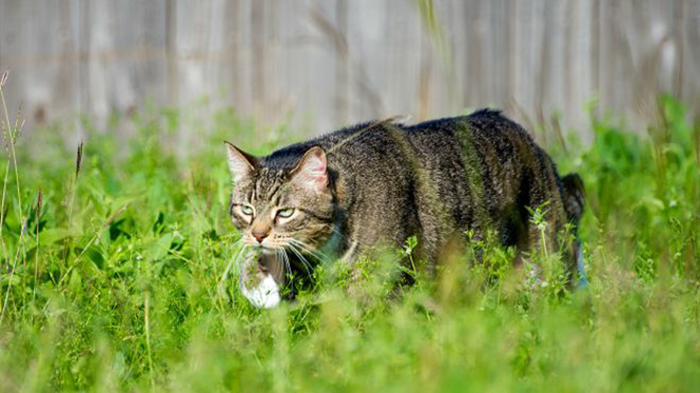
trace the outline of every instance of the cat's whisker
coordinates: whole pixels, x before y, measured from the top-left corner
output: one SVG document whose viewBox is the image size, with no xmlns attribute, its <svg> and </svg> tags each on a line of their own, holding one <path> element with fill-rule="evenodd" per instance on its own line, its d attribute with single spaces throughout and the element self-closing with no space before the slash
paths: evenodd
<svg viewBox="0 0 700 393">
<path fill-rule="evenodd" d="M 226 267 L 223 273 L 219 282 L 217 290 L 222 297 L 229 298 L 226 296 L 224 287 L 230 273 L 232 266 L 237 263 L 240 257 L 244 251 L 247 247 L 243 245 L 229 262 Z M 239 246 L 243 239 L 242 237 L 233 243 L 233 248 Z"/>
<path fill-rule="evenodd" d="M 299 251 L 291 242 L 289 245 L 290 246 L 289 250 L 291 250 L 299 259 L 303 266 L 307 272 L 307 274 L 311 275 L 311 273 L 312 267 L 310 263 Z"/>
<path fill-rule="evenodd" d="M 286 273 L 292 272 L 291 271 L 291 266 L 289 260 L 289 258 L 284 249 L 275 249 L 276 254 L 278 258 L 282 261 L 283 265 L 283 268 L 286 269 Z"/>
<path fill-rule="evenodd" d="M 291 265 L 290 261 L 289 256 L 286 251 L 287 250 L 281 249 L 281 253 L 283 256 L 287 267 L 287 271 L 290 272 L 291 270 Z"/>
<path fill-rule="evenodd" d="M 304 256 L 299 253 L 295 248 L 291 247 L 290 250 L 291 251 L 299 258 L 299 261 L 306 271 L 307 274 L 311 274 L 310 266 L 311 266 Z"/>
<path fill-rule="evenodd" d="M 307 244 L 297 239 L 289 239 L 290 244 L 293 243 L 303 251 L 311 255 L 317 259 L 317 260 L 322 261 L 325 259 L 330 259 L 326 254 L 319 250 L 314 250 Z"/>
<path fill-rule="evenodd" d="M 234 249 L 239 248 L 239 250 L 240 252 L 240 249 L 245 248 L 245 245 L 242 237 L 240 238 L 232 244 L 232 248 Z"/>
<path fill-rule="evenodd" d="M 246 245 L 242 245 L 238 251 L 229 263 L 229 268 L 231 264 L 235 264 L 239 266 L 242 266 L 241 259 L 243 256 L 248 247 Z"/>
<path fill-rule="evenodd" d="M 297 243 L 290 241 L 289 244 L 290 249 L 291 249 L 302 259 L 308 262 L 307 258 L 303 256 L 304 253 L 308 254 L 308 255 L 313 257 L 319 261 L 321 261 L 321 259 L 317 255 L 309 253 L 304 247 Z"/>
<path fill-rule="evenodd" d="M 342 237 L 343 237 L 343 235 L 340 231 L 335 225 L 331 225 L 330 228 L 332 233 L 334 233 Z"/>
<path fill-rule="evenodd" d="M 281 249 L 281 253 L 284 259 L 287 271 L 287 272 L 291 272 L 291 266 L 290 262 L 289 257 L 284 249 Z"/>
<path fill-rule="evenodd" d="M 234 248 L 239 247 L 238 251 L 233 259 L 233 261 L 237 263 L 244 252 L 244 251 L 248 249 L 248 246 L 243 242 L 243 238 L 240 239 L 240 240 L 234 243 Z"/>
<path fill-rule="evenodd" d="M 320 251 L 316 251 L 310 248 L 309 245 L 297 239 L 293 238 L 288 238 L 288 242 L 293 244 L 297 246 L 302 249 L 302 250 L 311 254 L 315 256 L 317 256 Z"/>
</svg>

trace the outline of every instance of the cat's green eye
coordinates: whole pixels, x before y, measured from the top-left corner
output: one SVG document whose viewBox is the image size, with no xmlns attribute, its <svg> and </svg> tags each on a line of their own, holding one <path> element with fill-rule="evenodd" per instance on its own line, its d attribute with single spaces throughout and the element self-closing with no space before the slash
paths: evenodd
<svg viewBox="0 0 700 393">
<path fill-rule="evenodd" d="M 240 209 L 243 214 L 248 216 L 252 216 L 254 214 L 254 210 L 252 206 L 248 205 L 241 205 Z"/>
<path fill-rule="evenodd" d="M 283 218 L 288 218 L 292 216 L 294 212 L 294 208 L 284 208 L 286 209 L 281 209 L 277 211 L 277 216 Z"/>
</svg>

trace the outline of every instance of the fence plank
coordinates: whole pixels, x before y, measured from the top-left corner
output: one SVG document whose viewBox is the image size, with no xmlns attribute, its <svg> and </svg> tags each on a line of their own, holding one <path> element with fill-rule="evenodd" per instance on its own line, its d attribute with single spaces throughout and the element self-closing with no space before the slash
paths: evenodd
<svg viewBox="0 0 700 393">
<path fill-rule="evenodd" d="M 74 0 L 61 2 L 0 0 L 0 68 L 13 70 L 6 92 L 12 108 L 23 102 L 30 125 L 87 114 L 103 127 L 111 116 L 126 116 L 150 103 L 155 107 L 171 106 L 189 110 L 205 96 L 210 104 L 196 110 L 196 115 L 206 116 L 211 109 L 233 105 L 239 113 L 256 118 L 261 125 L 285 121 L 291 112 L 294 126 L 311 128 L 311 132 L 323 132 L 349 123 L 398 114 L 411 114 L 417 119 L 460 113 L 466 109 L 489 105 L 501 107 L 519 120 L 542 121 L 559 112 L 563 127 L 576 127 L 586 138 L 589 118 L 582 108 L 595 96 L 599 101 L 598 113 L 612 113 L 638 125 L 654 119 L 654 99 L 661 92 L 671 92 L 687 102 L 694 116 L 700 107 L 700 0 L 540 1 L 536 2 L 457 0 L 433 2 L 446 48 L 439 49 L 439 36 L 429 33 L 416 1 L 335 0 L 331 1 L 211 0 L 193 3 L 179 0 L 138 1 Z M 198 140 L 197 131 L 183 127 L 183 140 Z"/>
</svg>

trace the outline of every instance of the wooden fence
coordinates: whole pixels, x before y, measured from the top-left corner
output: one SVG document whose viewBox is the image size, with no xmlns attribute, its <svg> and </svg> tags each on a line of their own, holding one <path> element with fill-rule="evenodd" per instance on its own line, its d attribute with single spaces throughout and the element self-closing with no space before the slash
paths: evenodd
<svg viewBox="0 0 700 393">
<path fill-rule="evenodd" d="M 543 121 L 558 113 L 563 128 L 574 127 L 586 138 L 588 130 L 587 104 L 597 100 L 597 112 L 627 118 L 634 126 L 654 118 L 654 99 L 661 91 L 676 95 L 687 103 L 693 116 L 700 108 L 700 0 L 483 0 L 351 0 L 314 1 L 230 0 L 183 1 L 171 0 L 0 0 L 0 68 L 13 70 L 4 92 L 14 108 L 21 100 L 30 125 L 87 115 L 104 125 L 112 115 L 128 115 L 149 105 L 191 109 L 205 117 L 210 109 L 232 106 L 242 115 L 254 117 L 261 124 L 273 124 L 291 117 L 293 125 L 318 133 L 350 123 L 399 114 L 412 115 L 414 120 L 461 113 L 471 107 L 498 106 L 519 120 Z M 195 104 L 205 98 L 208 105 Z M 185 137 L 193 132 L 184 128 Z"/>
</svg>

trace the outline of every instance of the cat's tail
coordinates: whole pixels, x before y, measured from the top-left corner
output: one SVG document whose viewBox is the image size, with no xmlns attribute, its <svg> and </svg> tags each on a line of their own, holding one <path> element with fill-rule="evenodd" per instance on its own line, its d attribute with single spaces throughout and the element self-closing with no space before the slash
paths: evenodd
<svg viewBox="0 0 700 393">
<path fill-rule="evenodd" d="M 588 282 L 586 273 L 582 247 L 577 231 L 579 222 L 584 211 L 585 201 L 585 191 L 583 182 L 579 175 L 575 173 L 571 173 L 562 178 L 563 194 L 563 201 L 565 206 L 565 210 L 569 221 L 573 226 L 575 238 L 572 248 L 574 262 L 576 263 L 577 277 L 577 283 L 580 288 L 585 288 Z"/>
<path fill-rule="evenodd" d="M 585 191 L 583 182 L 580 176 L 575 173 L 571 173 L 562 178 L 564 206 L 569 220 L 572 224 L 577 225 L 584 211 L 585 201 Z"/>
</svg>

